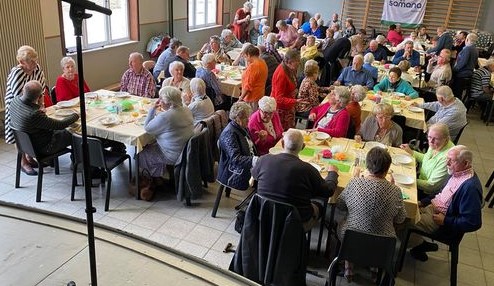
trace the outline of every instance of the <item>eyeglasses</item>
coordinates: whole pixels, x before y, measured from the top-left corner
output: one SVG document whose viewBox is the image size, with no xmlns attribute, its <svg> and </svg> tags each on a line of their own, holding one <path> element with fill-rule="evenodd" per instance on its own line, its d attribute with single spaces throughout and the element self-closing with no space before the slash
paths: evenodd
<svg viewBox="0 0 494 286">
<path fill-rule="evenodd" d="M 440 141 L 444 139 L 443 137 L 437 137 L 427 136 L 427 139 L 432 142 L 433 141 Z"/>
</svg>

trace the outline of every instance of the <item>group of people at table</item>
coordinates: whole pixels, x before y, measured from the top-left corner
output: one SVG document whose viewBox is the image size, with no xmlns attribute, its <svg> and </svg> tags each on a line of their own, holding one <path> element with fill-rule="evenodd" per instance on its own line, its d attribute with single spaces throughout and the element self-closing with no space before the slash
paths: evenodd
<svg viewBox="0 0 494 286">
<path fill-rule="evenodd" d="M 314 167 L 298 158 L 298 153 L 305 147 L 302 132 L 294 130 L 296 113 L 306 116 L 316 130 L 334 137 L 347 137 L 352 126 L 357 140 L 376 141 L 405 150 L 420 164 L 417 180 L 422 218 L 414 227 L 430 232 L 440 229 L 453 235 L 478 229 L 481 225 L 482 188 L 472 166 L 472 152 L 465 146 L 455 146 L 450 140 L 466 122 L 466 109 L 447 85 L 449 69 L 449 52 L 438 27 L 439 42 L 426 52 L 438 54 L 426 66 L 438 101 L 419 105 L 437 112 L 428 122 L 427 139 L 429 146 L 425 153 L 414 151 L 402 141 L 402 128 L 392 120 L 393 108 L 389 103 L 376 103 L 372 114 L 361 123 L 361 108 L 359 104 L 370 89 L 379 94 L 391 90 L 405 94 L 405 100 L 416 98 L 420 95 L 402 76 L 402 70 L 396 66 L 390 69 L 387 77 L 377 83 L 377 78 L 367 70 L 375 60 L 388 61 L 379 57 L 384 44 L 372 40 L 365 56 L 357 50 L 363 48 L 363 31 L 358 34 L 350 19 L 346 19 L 345 30 L 336 29 L 340 24 L 337 13 L 332 16 L 332 28 L 326 28 L 321 45 L 325 50 L 309 52 L 316 45 L 314 37 L 322 37 L 320 19 L 312 18 L 300 27 L 304 34 L 298 32 L 294 17 L 276 22 L 279 34 L 269 34 L 270 28 L 256 22 L 253 29 L 260 29 L 257 43 L 264 41 L 262 46 L 239 43 L 257 36 L 249 27 L 251 3 L 247 2 L 236 14 L 232 30 L 225 29 L 220 37 L 212 36 L 199 53 L 203 66 L 197 69 L 189 62 L 190 50 L 175 38 L 158 59 L 152 73 L 145 68 L 143 55 L 133 52 L 129 58 L 129 68 L 122 76 L 121 91 L 144 97 L 156 97 L 156 77 L 163 71 L 166 77 L 159 92 L 159 99 L 149 108 L 143 129 L 156 137 L 156 142 L 148 145 L 139 153 L 141 166 L 149 170 L 153 178 L 163 175 L 166 165 L 174 165 L 186 141 L 194 134 L 194 124 L 212 115 L 216 109 L 228 108 L 230 121 L 219 137 L 220 158 L 217 181 L 237 190 L 247 190 L 251 176 L 257 181 L 257 193 L 292 204 L 298 209 L 306 232 L 321 216 L 321 206 L 310 200 L 315 197 L 329 198 L 336 190 L 339 168 L 330 165 L 325 180 Z M 52 153 L 71 144 L 71 135 L 64 129 L 79 119 L 77 113 L 60 119 L 48 118 L 43 109 L 50 104 L 46 99 L 46 81 L 35 50 L 24 45 L 17 52 L 18 65 L 8 75 L 6 101 L 6 143 L 15 143 L 13 130 L 25 131 L 34 139 L 34 148 L 45 154 Z M 400 189 L 386 178 L 391 162 L 391 155 L 383 148 L 375 147 L 366 154 L 366 172 L 357 173 L 339 196 L 337 206 L 348 213 L 341 227 L 340 238 L 347 227 L 395 237 L 394 223 L 402 223 L 406 216 Z M 244 63 L 241 93 L 236 103 L 226 108 L 215 72 L 216 63 Z M 73 58 L 66 57 L 61 60 L 62 72 L 55 86 L 57 102 L 79 96 L 78 79 Z M 321 63 L 309 57 L 301 59 L 301 55 L 321 55 L 329 72 L 338 71 L 336 62 L 351 50 L 356 50 L 352 63 L 338 74 L 332 86 L 318 86 Z M 420 31 L 408 41 L 395 39 L 396 26 L 388 32 L 388 39 L 394 46 L 403 45 L 394 56 L 415 66 L 415 37 L 423 37 Z M 411 253 L 416 259 L 427 260 L 426 252 L 437 248 L 425 242 L 412 249 Z M 24 155 L 21 165 L 23 173 L 34 175 L 37 162 Z M 455 67 L 461 63 L 466 52 L 476 39 L 474 34 L 468 34 L 464 49 L 458 53 Z M 280 55 L 274 46 L 279 44 L 288 47 L 298 44 L 301 51 L 291 48 Z M 243 47 L 238 59 L 230 59 L 226 52 L 239 47 Z M 269 154 L 269 150 L 282 139 L 282 154 Z M 347 262 L 344 273 L 348 280 L 352 277 L 352 265 Z M 84 93 L 90 90 L 84 82 Z M 300 71 L 304 76 L 299 85 Z M 301 60 L 306 63 L 300 69 Z"/>
</svg>

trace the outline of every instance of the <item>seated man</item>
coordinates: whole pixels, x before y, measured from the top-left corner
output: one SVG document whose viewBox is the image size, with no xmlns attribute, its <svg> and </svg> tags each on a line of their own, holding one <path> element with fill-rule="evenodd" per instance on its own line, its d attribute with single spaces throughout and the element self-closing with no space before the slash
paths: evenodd
<svg viewBox="0 0 494 286">
<path fill-rule="evenodd" d="M 411 105 L 437 112 L 426 122 L 428 126 L 437 123 L 443 123 L 448 125 L 451 138 L 456 138 L 461 128 L 467 124 L 466 114 L 467 110 L 462 101 L 454 97 L 452 90 L 449 86 L 441 86 L 436 89 L 437 102 L 427 102 L 422 104 L 412 103 Z"/>
<path fill-rule="evenodd" d="M 354 85 L 360 85 L 365 86 L 370 90 L 374 85 L 374 81 L 370 73 L 366 70 L 362 68 L 363 64 L 363 55 L 358 55 L 353 58 L 353 62 L 351 66 L 344 68 L 342 72 L 334 83 L 334 85 L 343 85 L 347 86 Z"/>
<path fill-rule="evenodd" d="M 320 197 L 326 200 L 336 191 L 338 174 L 336 167 L 329 165 L 327 178 L 323 179 L 318 171 L 308 163 L 302 161 L 298 156 L 299 152 L 304 148 L 304 141 L 301 131 L 290 129 L 285 134 L 282 140 L 283 152 L 275 155 L 268 154 L 260 157 L 251 172 L 253 177 L 257 182 L 257 191 L 259 195 L 272 199 L 294 205 L 298 209 L 301 219 L 304 223 L 304 230 L 309 231 L 317 222 L 321 214 L 319 206 L 311 201 L 312 198 Z"/>
<path fill-rule="evenodd" d="M 129 59 L 129 69 L 125 71 L 121 79 L 120 91 L 128 92 L 133 95 L 144 97 L 148 97 L 152 98 L 155 97 L 156 91 L 155 82 L 152 74 L 148 70 L 143 67 L 143 55 L 137 52 L 135 52 L 130 54 Z"/>
<path fill-rule="evenodd" d="M 214 35 L 209 38 L 209 43 L 204 44 L 199 52 L 198 51 L 197 58 L 199 60 L 201 60 L 203 56 L 204 55 L 209 53 L 214 55 L 217 63 L 225 63 L 229 64 L 231 63 L 231 59 L 230 58 L 224 51 L 221 47 L 221 41 L 219 37 L 215 35 Z"/>
<path fill-rule="evenodd" d="M 373 41 L 370 41 L 368 49 L 365 50 L 364 54 L 371 53 L 373 54 L 375 60 L 384 63 L 387 61 L 387 52 L 383 46 L 379 46 L 378 42 L 375 40 L 371 40 Z"/>
<path fill-rule="evenodd" d="M 435 56 L 430 59 L 427 65 L 426 72 L 426 81 L 429 76 L 429 80 L 427 82 L 427 86 L 432 89 L 434 89 L 442 85 L 448 85 L 452 78 L 452 71 L 450 63 L 451 55 L 451 51 L 447 49 L 443 49 L 440 53 L 439 56 Z"/>
<path fill-rule="evenodd" d="M 413 47 L 414 43 L 411 41 L 407 41 L 405 45 L 404 49 L 397 51 L 392 60 L 393 64 L 397 65 L 400 61 L 405 60 L 409 61 L 411 67 L 419 67 L 420 65 L 420 54 L 419 52 L 414 50 Z"/>
<path fill-rule="evenodd" d="M 215 67 L 216 63 L 214 54 L 207 54 L 202 57 L 202 66 L 197 69 L 196 73 L 196 77 L 201 79 L 205 82 L 206 86 L 206 92 L 207 96 L 211 99 L 216 109 L 221 105 L 224 101 L 222 93 L 218 79 L 212 71 Z"/>
<path fill-rule="evenodd" d="M 489 101 L 493 98 L 493 94 L 494 90 L 490 85 L 491 78 L 494 71 L 494 60 L 492 58 L 486 62 L 485 66 L 478 69 L 473 72 L 472 76 L 470 94 L 470 98 L 479 101 Z"/>
<path fill-rule="evenodd" d="M 450 149 L 447 154 L 447 166 L 448 172 L 451 176 L 440 193 L 423 199 L 419 203 L 421 217 L 419 221 L 414 227 L 422 231 L 429 233 L 436 233 L 442 237 L 446 237 L 450 239 L 458 239 L 466 232 L 472 232 L 478 230 L 482 224 L 482 216 L 481 212 L 483 199 L 482 190 L 482 186 L 478 177 L 473 170 L 473 153 L 465 146 L 459 145 Z M 410 253 L 416 260 L 425 261 L 428 259 L 426 252 L 439 250 L 437 244 L 423 241 L 423 243 L 411 249 Z"/>
<path fill-rule="evenodd" d="M 47 155 L 55 153 L 71 145 L 72 139 L 72 135 L 65 129 L 79 119 L 79 115 L 75 113 L 66 117 L 62 120 L 58 120 L 48 117 L 41 107 L 40 103 L 43 99 L 43 89 L 41 84 L 35 80 L 31 80 L 24 85 L 23 94 L 14 98 L 11 104 L 11 125 L 12 129 L 25 132 L 30 136 L 33 147 L 36 153 L 42 155 Z M 28 165 L 22 165 L 21 170 L 28 175 L 37 175 L 37 172 Z"/>
<path fill-rule="evenodd" d="M 189 61 L 190 55 L 190 51 L 188 47 L 184 46 L 179 46 L 176 51 L 176 54 L 167 59 L 164 65 L 165 78 L 166 77 L 171 77 L 170 70 L 169 72 L 169 67 L 172 62 L 177 61 L 182 62 L 184 65 L 184 69 L 183 76 L 189 79 L 194 78 L 196 73 L 196 69 Z"/>
<path fill-rule="evenodd" d="M 153 76 L 156 80 L 157 79 L 159 75 L 164 69 L 164 65 L 168 58 L 169 58 L 176 54 L 176 51 L 178 47 L 182 45 L 182 42 L 175 38 L 172 38 L 167 49 L 161 53 L 157 60 L 153 70 Z"/>
</svg>

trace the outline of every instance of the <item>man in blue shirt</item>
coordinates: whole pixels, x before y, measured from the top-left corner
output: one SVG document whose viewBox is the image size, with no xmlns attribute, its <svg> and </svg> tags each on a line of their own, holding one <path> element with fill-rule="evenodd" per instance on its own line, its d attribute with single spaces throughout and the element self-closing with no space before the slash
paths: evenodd
<svg viewBox="0 0 494 286">
<path fill-rule="evenodd" d="M 387 52 L 381 45 L 380 47 L 378 43 L 376 40 L 372 40 L 369 44 L 369 48 L 364 52 L 364 54 L 371 53 L 373 54 L 375 60 L 384 63 L 387 61 Z"/>
<path fill-rule="evenodd" d="M 342 72 L 338 78 L 334 83 L 334 85 L 343 85 L 347 86 L 358 85 L 366 86 L 370 90 L 374 85 L 374 80 L 369 72 L 362 68 L 363 64 L 363 55 L 358 55 L 353 58 L 353 62 L 351 66 L 344 68 Z"/>
<path fill-rule="evenodd" d="M 405 60 L 409 61 L 411 67 L 415 67 L 420 66 L 420 53 L 416 51 L 413 49 L 413 45 L 414 45 L 412 41 L 409 41 L 405 43 L 405 48 L 396 52 L 392 62 L 396 65 L 403 60 Z"/>
<path fill-rule="evenodd" d="M 465 43 L 465 47 L 458 53 L 455 65 L 453 67 L 453 81 L 451 86 L 455 97 L 462 99 L 462 94 L 471 79 L 474 69 L 478 62 L 478 51 L 476 47 L 476 43 L 478 38 L 476 34 L 471 33 L 467 35 Z"/>
<path fill-rule="evenodd" d="M 153 77 L 154 77 L 156 81 L 161 71 L 164 69 L 166 60 L 172 56 L 175 55 L 176 51 L 177 48 L 182 45 L 181 41 L 175 38 L 172 38 L 167 49 L 161 53 L 157 60 L 153 70 Z"/>
</svg>

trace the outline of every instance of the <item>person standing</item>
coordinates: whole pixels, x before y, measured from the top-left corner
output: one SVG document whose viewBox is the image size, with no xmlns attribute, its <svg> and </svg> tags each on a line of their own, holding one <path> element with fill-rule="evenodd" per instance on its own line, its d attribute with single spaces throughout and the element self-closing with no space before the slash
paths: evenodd
<svg viewBox="0 0 494 286">
<path fill-rule="evenodd" d="M 242 8 L 240 8 L 236 11 L 235 16 L 233 22 L 233 26 L 234 30 L 233 33 L 235 34 L 236 38 L 242 42 L 246 41 L 248 37 L 247 33 L 247 29 L 249 25 L 251 17 L 251 11 L 253 7 L 252 3 L 248 2 L 244 3 Z"/>
<path fill-rule="evenodd" d="M 478 37 L 476 34 L 471 33 L 467 35 L 465 42 L 465 47 L 458 53 L 456 61 L 453 67 L 453 81 L 451 86 L 455 97 L 462 99 L 462 93 L 466 88 L 472 76 L 474 70 L 478 62 L 478 51 L 476 47 L 476 44 Z"/>
<path fill-rule="evenodd" d="M 263 60 L 259 58 L 259 49 L 252 45 L 250 45 L 245 49 L 244 56 L 247 62 L 247 68 L 242 75 L 242 87 L 241 94 L 239 100 L 249 103 L 254 112 L 258 107 L 258 102 L 264 94 L 265 90 L 266 81 L 268 76 L 268 68 L 266 64 Z"/>
</svg>

